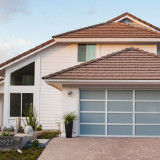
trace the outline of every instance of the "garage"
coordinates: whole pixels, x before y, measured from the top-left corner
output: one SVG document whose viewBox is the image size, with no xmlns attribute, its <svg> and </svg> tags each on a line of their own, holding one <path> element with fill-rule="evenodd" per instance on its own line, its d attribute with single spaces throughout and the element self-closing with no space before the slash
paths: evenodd
<svg viewBox="0 0 160 160">
<path fill-rule="evenodd" d="M 136 136 L 138 137 L 160 136 L 160 90 L 101 90 L 94 90 L 80 89 L 80 128 L 79 135 L 82 136 L 115 136 L 119 137 L 122 136 L 127 137 Z"/>
</svg>

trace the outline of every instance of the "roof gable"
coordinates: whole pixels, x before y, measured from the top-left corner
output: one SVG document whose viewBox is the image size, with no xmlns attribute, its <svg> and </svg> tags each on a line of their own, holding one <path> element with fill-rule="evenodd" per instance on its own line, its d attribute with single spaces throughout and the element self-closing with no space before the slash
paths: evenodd
<svg viewBox="0 0 160 160">
<path fill-rule="evenodd" d="M 54 73 L 47 76 L 43 77 L 43 79 L 60 79 L 81 80 L 160 80 L 160 57 L 157 55 L 135 48 L 126 48 L 126 49 L 116 52 L 88 62 L 77 65 L 61 71 L 59 72 Z"/>
<path fill-rule="evenodd" d="M 153 30 L 160 32 L 160 28 L 153 25 L 135 16 L 127 12 L 124 13 L 108 21 L 110 23 L 119 21 L 117 22 L 119 22 L 126 18 L 130 18 L 129 19 L 131 18 L 131 20 L 136 20 L 139 24 L 136 26 L 143 26 L 141 25 L 148 27 Z"/>
</svg>

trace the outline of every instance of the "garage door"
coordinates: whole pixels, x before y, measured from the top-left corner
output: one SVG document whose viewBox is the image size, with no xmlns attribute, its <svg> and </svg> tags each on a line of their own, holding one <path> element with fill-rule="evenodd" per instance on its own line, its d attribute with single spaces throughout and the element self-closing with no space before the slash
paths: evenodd
<svg viewBox="0 0 160 160">
<path fill-rule="evenodd" d="M 160 136 L 160 90 L 80 90 L 80 135 L 87 136 Z"/>
</svg>

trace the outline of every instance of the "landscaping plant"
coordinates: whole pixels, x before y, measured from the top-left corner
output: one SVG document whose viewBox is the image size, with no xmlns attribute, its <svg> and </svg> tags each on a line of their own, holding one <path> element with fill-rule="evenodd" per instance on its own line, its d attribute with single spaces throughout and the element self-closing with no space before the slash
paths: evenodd
<svg viewBox="0 0 160 160">
<path fill-rule="evenodd" d="M 77 114 L 76 116 L 75 112 L 72 112 L 64 114 L 63 119 L 64 119 L 65 127 L 66 134 L 66 138 L 72 138 L 73 123 L 73 121 L 77 119 Z"/>
<path fill-rule="evenodd" d="M 36 138 L 32 143 L 33 148 L 34 147 L 38 147 L 39 146 L 39 142 Z"/>
<path fill-rule="evenodd" d="M 76 116 L 75 112 L 72 112 L 64 114 L 63 119 L 64 119 L 64 123 L 67 124 L 71 123 L 72 122 L 77 119 L 77 114 Z"/>
<path fill-rule="evenodd" d="M 34 106 L 29 106 L 31 107 L 27 110 L 25 116 L 26 114 L 25 121 L 24 122 L 25 126 L 31 126 L 33 129 L 34 131 L 38 125 L 37 114 L 35 108 L 32 107 Z"/>
</svg>

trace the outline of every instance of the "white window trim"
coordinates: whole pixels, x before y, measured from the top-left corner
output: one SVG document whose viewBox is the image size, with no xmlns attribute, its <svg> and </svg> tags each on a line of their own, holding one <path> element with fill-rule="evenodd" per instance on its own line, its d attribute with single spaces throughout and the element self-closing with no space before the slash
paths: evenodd
<svg viewBox="0 0 160 160">
<path fill-rule="evenodd" d="M 87 62 L 87 53 L 88 45 L 95 45 L 96 46 L 95 51 L 95 58 L 93 59 L 96 59 L 96 53 L 97 45 L 96 44 L 92 44 L 86 43 L 84 44 L 77 44 L 77 61 L 79 63 Z M 81 45 L 86 45 L 86 57 L 85 61 L 79 62 L 78 59 L 79 56 L 78 55 L 79 55 L 78 50 L 78 46 Z"/>
<path fill-rule="evenodd" d="M 11 108 L 10 104 L 11 106 L 10 101 L 10 95 L 16 93 L 21 94 L 21 114 L 20 118 L 24 119 L 26 117 L 22 117 L 22 94 L 25 93 L 32 93 L 33 95 L 33 107 L 34 109 L 35 99 L 35 93 L 33 92 L 10 92 L 9 97 L 9 119 L 15 119 L 18 117 L 14 117 L 10 116 L 10 106 Z"/>
</svg>

